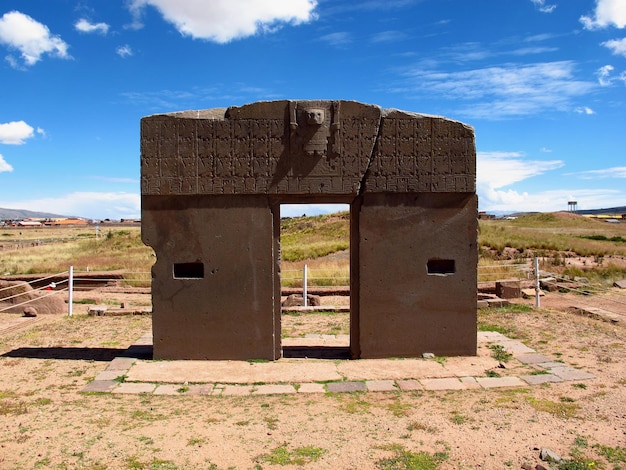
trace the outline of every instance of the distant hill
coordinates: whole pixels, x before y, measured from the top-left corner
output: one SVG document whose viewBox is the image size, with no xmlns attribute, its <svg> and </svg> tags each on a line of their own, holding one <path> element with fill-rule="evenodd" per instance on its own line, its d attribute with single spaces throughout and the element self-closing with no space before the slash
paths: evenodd
<svg viewBox="0 0 626 470">
<path fill-rule="evenodd" d="M 593 215 L 597 216 L 602 215 L 617 215 L 626 214 L 626 206 L 622 206 L 618 207 L 597 209 L 582 210 L 578 210 L 572 213 L 578 215 Z M 524 212 L 508 213 L 501 211 L 494 213 L 498 216 L 521 217 L 527 215 L 537 214 L 540 212 Z M 559 211 L 562 212 L 570 212 L 568 211 Z"/>
<path fill-rule="evenodd" d="M 42 212 L 32 211 L 17 209 L 12 209 L 0 208 L 0 220 L 18 220 L 28 218 L 64 218 L 69 216 Z"/>
<path fill-rule="evenodd" d="M 622 206 L 618 207 L 604 209 L 586 210 L 578 210 L 574 213 L 581 215 L 609 215 L 626 214 L 626 206 Z"/>
</svg>

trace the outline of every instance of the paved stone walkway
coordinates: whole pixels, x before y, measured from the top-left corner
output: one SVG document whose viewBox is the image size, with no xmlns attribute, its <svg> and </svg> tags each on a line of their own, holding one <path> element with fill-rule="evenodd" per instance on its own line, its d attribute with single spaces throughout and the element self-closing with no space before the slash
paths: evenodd
<svg viewBox="0 0 626 470">
<path fill-rule="evenodd" d="M 151 361 L 152 339 L 150 334 L 144 335 L 121 356 L 116 358 L 82 392 L 126 394 L 238 396 L 251 395 L 359 392 L 428 391 L 482 389 L 510 387 L 524 387 L 541 384 L 594 379 L 593 375 L 541 354 L 521 343 L 496 332 L 478 332 L 478 355 L 471 357 L 457 357 L 426 359 L 383 359 L 337 360 L 302 358 L 283 358 L 277 361 L 265 362 L 231 361 Z M 321 347 L 336 347 L 347 344 L 348 337 L 342 336 L 316 335 L 312 338 L 283 339 L 283 347 L 312 343 Z M 502 369 L 500 363 L 492 357 L 492 345 L 501 345 L 513 358 Z"/>
</svg>

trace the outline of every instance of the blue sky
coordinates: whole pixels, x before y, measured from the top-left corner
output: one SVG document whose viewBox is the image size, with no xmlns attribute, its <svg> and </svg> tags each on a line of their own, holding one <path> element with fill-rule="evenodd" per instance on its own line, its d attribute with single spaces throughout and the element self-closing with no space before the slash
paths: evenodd
<svg viewBox="0 0 626 470">
<path fill-rule="evenodd" d="M 157 113 L 228 106 L 273 99 L 346 99 L 457 119 L 475 126 L 478 156 L 477 177 L 480 211 L 566 211 L 569 199 L 578 201 L 579 210 L 626 205 L 626 0 L 227 0 L 3 0 L 0 8 L 0 207 L 45 211 L 94 218 L 131 218 L 140 216 L 139 175 L 139 124 L 141 117 Z M 314 212 L 313 207 L 300 207 L 293 213 Z"/>
</svg>

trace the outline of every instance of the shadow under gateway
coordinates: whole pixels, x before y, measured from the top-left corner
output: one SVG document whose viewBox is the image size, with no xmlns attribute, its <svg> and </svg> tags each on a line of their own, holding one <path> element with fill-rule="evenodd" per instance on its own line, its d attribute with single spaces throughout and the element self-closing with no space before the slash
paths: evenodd
<svg viewBox="0 0 626 470">
<path fill-rule="evenodd" d="M 128 349 L 106 348 L 49 347 L 28 347 L 18 348 L 1 355 L 0 357 L 46 359 L 69 360 L 87 360 L 103 362 L 109 362 L 118 357 L 123 357 L 147 360 L 153 360 L 153 345 L 132 345 Z M 283 346 L 283 358 L 302 358 L 338 360 L 350 360 L 350 352 L 348 347 L 295 346 Z"/>
</svg>

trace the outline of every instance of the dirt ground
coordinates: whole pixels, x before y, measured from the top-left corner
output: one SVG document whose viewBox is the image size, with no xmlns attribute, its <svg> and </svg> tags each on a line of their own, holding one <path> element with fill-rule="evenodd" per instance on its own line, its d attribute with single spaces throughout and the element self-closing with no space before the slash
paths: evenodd
<svg viewBox="0 0 626 470">
<path fill-rule="evenodd" d="M 370 469 L 520 469 L 525 463 L 534 469 L 539 462 L 540 449 L 547 447 L 571 462 L 567 469 L 626 469 L 626 319 L 617 323 L 604 322 L 564 311 L 582 296 L 552 293 L 542 298 L 543 308 L 537 311 L 525 305 L 479 311 L 479 327 L 517 338 L 541 353 L 596 375 L 596 379 L 529 386 L 525 388 L 428 392 L 383 392 L 258 396 L 181 396 L 85 394 L 80 390 L 140 336 L 151 329 L 151 316 L 87 317 L 87 304 L 76 304 L 73 318 L 60 315 L 24 319 L 14 314 L 0 314 L 0 469 L 52 468 L 67 469 L 249 469 L 271 468 Z M 309 333 L 346 334 L 349 326 L 348 314 L 284 315 L 282 336 L 302 336 Z M 75 295 L 76 300 L 90 299 L 107 305 L 147 306 L 149 295 L 90 291 Z M 626 314 L 626 293 L 615 290 L 612 310 Z M 502 375 L 517 365 L 506 362 Z M 346 299 L 325 299 L 336 304 Z M 595 296 L 593 302 L 599 305 L 603 300 Z"/>
</svg>

